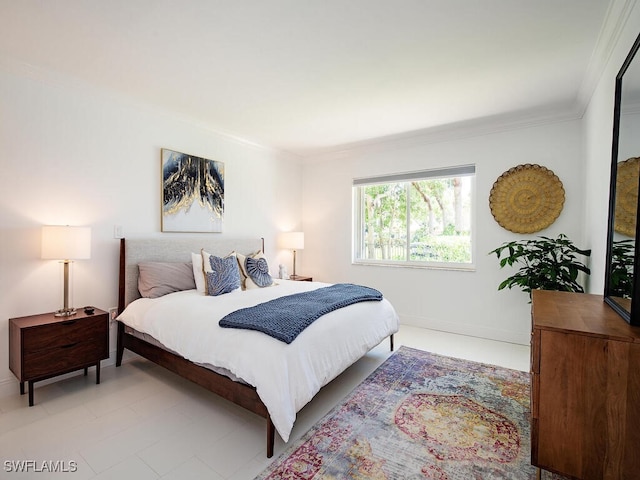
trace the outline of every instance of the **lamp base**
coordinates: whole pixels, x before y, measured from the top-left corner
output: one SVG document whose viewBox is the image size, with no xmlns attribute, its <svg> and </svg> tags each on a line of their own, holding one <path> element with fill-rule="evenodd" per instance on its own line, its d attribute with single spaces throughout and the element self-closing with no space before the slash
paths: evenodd
<svg viewBox="0 0 640 480">
<path fill-rule="evenodd" d="M 77 312 L 75 308 L 68 308 L 66 309 L 61 309 L 55 312 L 54 316 L 59 317 L 66 317 L 75 315 Z"/>
</svg>

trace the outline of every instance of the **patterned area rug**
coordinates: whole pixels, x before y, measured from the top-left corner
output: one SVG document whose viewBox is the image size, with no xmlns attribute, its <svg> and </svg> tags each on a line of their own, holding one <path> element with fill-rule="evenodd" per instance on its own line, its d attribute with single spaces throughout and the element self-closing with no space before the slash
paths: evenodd
<svg viewBox="0 0 640 480">
<path fill-rule="evenodd" d="M 535 479 L 536 469 L 530 465 L 529 380 L 528 373 L 441 356 L 402 346 L 330 412 L 268 467 L 256 480 L 301 479 L 429 479 L 446 480 Z M 560 478 L 544 473 L 543 478 Z"/>
</svg>

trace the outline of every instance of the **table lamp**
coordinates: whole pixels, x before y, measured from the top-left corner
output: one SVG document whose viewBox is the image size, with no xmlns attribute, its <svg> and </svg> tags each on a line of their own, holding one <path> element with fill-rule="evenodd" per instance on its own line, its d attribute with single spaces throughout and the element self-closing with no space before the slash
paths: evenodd
<svg viewBox="0 0 640 480">
<path fill-rule="evenodd" d="M 296 250 L 300 250 L 304 249 L 304 232 L 284 232 L 279 235 L 278 239 L 278 243 L 281 248 L 289 249 L 293 250 L 293 274 L 289 277 L 292 279 L 296 279 Z"/>
<path fill-rule="evenodd" d="M 91 227 L 59 226 L 42 226 L 42 244 L 41 257 L 44 259 L 55 259 L 60 260 L 63 265 L 63 276 L 64 280 L 63 295 L 63 308 L 55 312 L 55 316 L 73 316 L 76 312 L 75 308 L 69 306 L 69 276 L 72 260 L 77 259 L 89 259 L 91 250 Z"/>
</svg>

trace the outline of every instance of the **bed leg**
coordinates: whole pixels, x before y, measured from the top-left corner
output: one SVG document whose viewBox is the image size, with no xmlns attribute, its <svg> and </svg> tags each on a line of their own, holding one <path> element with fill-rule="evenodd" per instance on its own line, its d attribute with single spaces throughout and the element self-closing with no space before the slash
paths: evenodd
<svg viewBox="0 0 640 480">
<path fill-rule="evenodd" d="M 392 333 L 389 338 L 390 338 L 390 351 L 393 352 L 394 350 L 394 336 Z"/>
<path fill-rule="evenodd" d="M 275 431 L 275 427 L 269 415 L 267 421 L 267 457 L 272 458 L 274 453 Z"/>
<path fill-rule="evenodd" d="M 116 367 L 121 366 L 123 357 L 124 347 L 123 337 L 124 335 L 124 324 L 118 320 L 117 324 L 118 326 L 117 335 L 117 339 L 116 362 Z"/>
</svg>

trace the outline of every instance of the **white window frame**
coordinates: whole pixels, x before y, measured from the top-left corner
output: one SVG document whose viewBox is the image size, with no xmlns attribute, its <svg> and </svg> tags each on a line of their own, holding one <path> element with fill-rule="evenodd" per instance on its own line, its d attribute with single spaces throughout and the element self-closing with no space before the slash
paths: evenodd
<svg viewBox="0 0 640 480">
<path fill-rule="evenodd" d="M 476 254 L 476 226 L 475 217 L 476 205 L 475 164 L 441 168 L 383 175 L 373 177 L 353 178 L 353 202 L 352 265 L 372 265 L 398 267 L 421 268 L 474 271 Z M 391 260 L 363 259 L 358 257 L 363 247 L 363 232 L 362 223 L 364 219 L 364 204 L 360 187 L 377 184 L 395 183 L 456 177 L 471 176 L 471 182 L 471 259 L 471 263 L 397 260 Z M 410 208 L 408 203 L 406 208 Z"/>
</svg>

